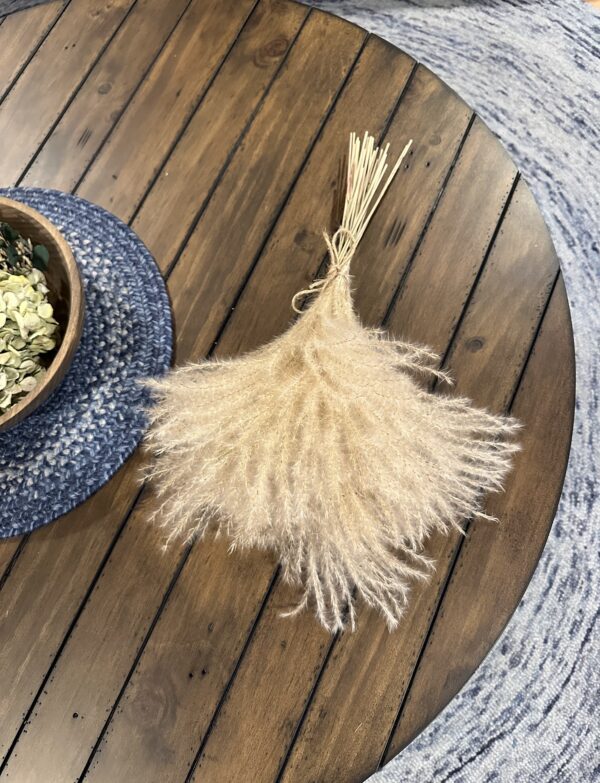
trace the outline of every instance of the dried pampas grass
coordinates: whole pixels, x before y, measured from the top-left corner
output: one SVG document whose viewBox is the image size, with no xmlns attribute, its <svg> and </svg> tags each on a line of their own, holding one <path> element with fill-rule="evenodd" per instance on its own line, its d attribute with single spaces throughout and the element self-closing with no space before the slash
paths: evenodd
<svg viewBox="0 0 600 783">
<path fill-rule="evenodd" d="M 352 306 L 349 265 L 360 238 L 411 142 L 384 183 L 387 150 L 377 149 L 371 136 L 351 136 L 344 215 L 338 232 L 326 239 L 331 260 L 327 275 L 294 297 L 294 308 L 305 295 L 313 300 L 287 332 L 257 351 L 235 359 L 206 362 L 176 370 L 164 379 L 151 382 L 157 401 L 152 410 L 148 444 L 158 457 L 150 471 L 163 501 L 156 515 L 170 538 L 203 536 L 211 527 L 230 536 L 232 546 L 271 548 L 278 553 L 285 579 L 303 586 L 304 594 L 298 609 L 312 603 L 323 626 L 332 631 L 355 624 L 354 600 L 357 595 L 382 612 L 390 629 L 397 625 L 407 601 L 410 582 L 427 574 L 432 564 L 422 553 L 423 540 L 433 531 L 461 530 L 463 519 L 483 515 L 480 503 L 485 492 L 500 489 L 516 446 L 505 439 L 515 431 L 515 421 L 476 409 L 466 400 L 430 394 L 413 379 L 414 374 L 439 377 L 438 357 L 422 347 L 389 339 L 382 331 L 363 328 Z"/>
</svg>

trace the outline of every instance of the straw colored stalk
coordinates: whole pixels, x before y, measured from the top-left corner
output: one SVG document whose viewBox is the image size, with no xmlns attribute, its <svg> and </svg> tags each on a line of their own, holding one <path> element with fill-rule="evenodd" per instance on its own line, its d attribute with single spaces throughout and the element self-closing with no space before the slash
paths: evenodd
<svg viewBox="0 0 600 783">
<path fill-rule="evenodd" d="M 385 182 L 387 148 L 380 151 L 368 134 L 361 140 L 351 135 L 345 208 L 341 226 L 331 238 L 326 236 L 330 257 L 328 273 L 294 298 L 294 308 L 304 296 L 312 300 L 287 332 L 262 348 L 238 358 L 208 361 L 182 368 L 151 384 L 156 396 L 147 443 L 158 457 L 150 470 L 162 502 L 155 519 L 166 528 L 167 539 L 201 537 L 210 530 L 228 535 L 233 547 L 273 549 L 278 553 L 284 578 L 302 587 L 303 593 L 296 612 L 310 603 L 324 627 L 332 631 L 355 624 L 355 600 L 357 596 L 381 612 L 392 630 L 401 619 L 413 579 L 425 577 L 433 565 L 423 553 L 424 540 L 434 531 L 461 530 L 464 519 L 487 516 L 480 510 L 484 493 L 500 489 L 516 446 L 505 437 L 515 433 L 516 421 L 474 408 L 468 400 L 432 394 L 416 381 L 440 375 L 437 357 L 425 348 L 394 340 L 377 330 L 363 328 L 353 308 L 349 268 L 354 251 L 373 213 L 409 147 L 410 141 Z"/>
</svg>

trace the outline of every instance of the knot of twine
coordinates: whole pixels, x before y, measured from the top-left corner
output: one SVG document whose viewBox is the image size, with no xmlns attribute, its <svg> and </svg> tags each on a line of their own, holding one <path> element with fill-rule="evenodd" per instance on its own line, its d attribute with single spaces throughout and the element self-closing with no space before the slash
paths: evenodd
<svg viewBox="0 0 600 783">
<path fill-rule="evenodd" d="M 302 298 L 320 293 L 332 280 L 348 274 L 350 263 L 356 249 L 358 242 L 354 232 L 341 225 L 331 237 L 327 232 L 322 232 L 329 254 L 329 265 L 326 275 L 313 281 L 307 288 L 297 292 L 294 296 L 291 303 L 293 309 L 297 314 L 302 314 L 302 304 L 298 307 L 298 301 Z"/>
</svg>

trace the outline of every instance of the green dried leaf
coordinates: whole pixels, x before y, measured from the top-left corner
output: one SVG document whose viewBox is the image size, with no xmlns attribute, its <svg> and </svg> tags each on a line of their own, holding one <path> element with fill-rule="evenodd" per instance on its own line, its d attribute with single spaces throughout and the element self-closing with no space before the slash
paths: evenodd
<svg viewBox="0 0 600 783">
<path fill-rule="evenodd" d="M 8 245 L 6 249 L 6 260 L 9 267 L 13 269 L 17 267 L 20 256 L 12 246 Z"/>
<path fill-rule="evenodd" d="M 32 265 L 39 270 L 44 271 L 47 269 L 49 262 L 49 252 L 44 245 L 38 244 L 33 247 Z"/>
<path fill-rule="evenodd" d="M 3 222 L 4 223 L 0 223 L 0 231 L 4 237 L 8 242 L 13 242 L 17 240 L 19 236 L 18 232 L 11 226 L 7 223 Z"/>
</svg>

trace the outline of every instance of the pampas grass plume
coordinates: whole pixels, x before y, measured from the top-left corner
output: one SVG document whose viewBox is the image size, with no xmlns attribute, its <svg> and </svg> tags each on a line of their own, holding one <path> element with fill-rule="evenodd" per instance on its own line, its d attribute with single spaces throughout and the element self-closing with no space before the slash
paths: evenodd
<svg viewBox="0 0 600 783">
<path fill-rule="evenodd" d="M 363 327 L 354 311 L 350 283 L 350 260 L 373 214 L 410 146 L 409 142 L 385 181 L 387 149 L 378 149 L 368 133 L 362 140 L 351 134 L 348 159 L 346 202 L 341 226 L 332 237 L 325 236 L 331 262 L 326 275 L 295 296 L 293 305 L 300 315 L 289 330 L 266 346 L 239 358 L 206 361 L 175 370 L 165 378 L 150 382 L 157 403 L 150 409 L 149 447 L 157 457 L 149 470 L 162 502 L 154 518 L 165 528 L 168 539 L 203 537 L 210 529 L 228 535 L 234 547 L 258 547 L 277 551 L 285 579 L 303 588 L 297 611 L 311 604 L 324 627 L 332 631 L 355 625 L 355 601 L 357 596 L 380 611 L 391 630 L 401 619 L 413 580 L 425 577 L 433 565 L 423 553 L 424 540 L 434 531 L 462 530 L 463 520 L 485 516 L 480 505 L 486 492 L 500 490 L 516 446 L 509 438 L 517 428 L 516 421 L 474 408 L 468 400 L 429 393 L 414 377 L 446 376 L 438 369 L 439 358 L 425 348 L 391 339 L 381 331 Z M 303 310 L 298 305 L 304 298 L 311 301 Z"/>
</svg>

